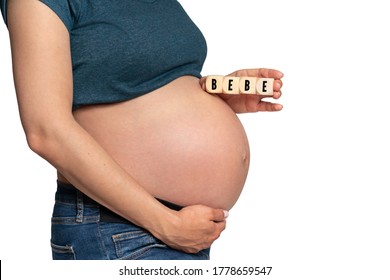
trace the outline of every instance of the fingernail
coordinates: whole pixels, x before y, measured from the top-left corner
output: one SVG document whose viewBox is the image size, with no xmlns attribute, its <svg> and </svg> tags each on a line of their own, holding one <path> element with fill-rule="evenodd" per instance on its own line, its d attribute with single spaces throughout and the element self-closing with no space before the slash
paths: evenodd
<svg viewBox="0 0 390 280">
<path fill-rule="evenodd" d="M 224 218 L 226 219 L 229 215 L 229 211 L 223 210 L 224 214 Z"/>
</svg>

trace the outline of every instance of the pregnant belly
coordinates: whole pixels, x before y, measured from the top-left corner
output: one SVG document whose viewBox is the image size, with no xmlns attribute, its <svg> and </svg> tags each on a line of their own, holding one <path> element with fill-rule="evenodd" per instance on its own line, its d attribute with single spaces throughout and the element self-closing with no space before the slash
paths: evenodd
<svg viewBox="0 0 390 280">
<path fill-rule="evenodd" d="M 220 98 L 208 94 L 200 89 L 198 79 L 191 77 L 182 77 L 153 92 L 129 101 L 110 105 L 91 106 L 80 109 L 75 112 L 75 118 L 139 184 L 154 196 L 183 206 L 196 204 L 200 204 L 229 209 L 235 204 L 242 190 L 247 175 L 249 164 L 249 147 L 245 132 L 239 120 L 233 111 Z"/>
</svg>

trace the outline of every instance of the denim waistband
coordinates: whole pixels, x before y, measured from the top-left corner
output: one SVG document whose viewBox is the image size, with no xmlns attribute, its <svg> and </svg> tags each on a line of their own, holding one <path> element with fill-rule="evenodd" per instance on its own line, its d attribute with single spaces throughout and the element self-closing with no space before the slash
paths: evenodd
<svg viewBox="0 0 390 280">
<path fill-rule="evenodd" d="M 100 211 L 100 221 L 104 222 L 121 223 L 132 223 L 108 209 L 84 194 L 72 185 L 70 184 L 59 181 L 57 181 L 57 191 L 55 195 L 55 200 L 63 202 L 72 204 L 73 203 L 77 205 L 78 211 L 82 216 L 82 207 L 98 207 Z M 182 209 L 183 207 L 167 201 L 157 198 L 156 198 L 160 203 L 173 210 L 178 211 Z"/>
</svg>

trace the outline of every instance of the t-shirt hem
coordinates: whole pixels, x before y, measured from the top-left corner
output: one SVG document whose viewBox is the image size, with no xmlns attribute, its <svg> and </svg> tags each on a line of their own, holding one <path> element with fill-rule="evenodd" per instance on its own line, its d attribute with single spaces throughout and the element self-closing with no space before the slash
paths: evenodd
<svg viewBox="0 0 390 280">
<path fill-rule="evenodd" d="M 96 102 L 86 102 L 74 103 L 72 107 L 73 112 L 74 111 L 83 107 L 91 105 L 113 104 L 128 101 L 147 94 L 162 87 L 179 78 L 185 76 L 193 76 L 200 79 L 203 76 L 198 72 L 189 72 L 187 73 L 181 73 L 178 75 L 171 76 L 169 79 L 165 79 L 165 80 L 159 83 L 154 84 L 154 86 L 149 87 L 141 91 L 133 92 L 122 98 L 117 98 L 114 100 L 104 100 Z"/>
</svg>

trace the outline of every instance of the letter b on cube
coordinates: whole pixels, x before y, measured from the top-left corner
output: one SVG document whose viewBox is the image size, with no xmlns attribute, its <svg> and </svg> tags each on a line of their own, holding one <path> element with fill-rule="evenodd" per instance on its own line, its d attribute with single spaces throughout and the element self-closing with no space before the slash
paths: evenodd
<svg viewBox="0 0 390 280">
<path fill-rule="evenodd" d="M 210 93 L 222 93 L 222 89 L 224 76 L 215 75 L 213 76 L 207 76 L 205 84 L 206 88 L 206 91 Z"/>
</svg>

